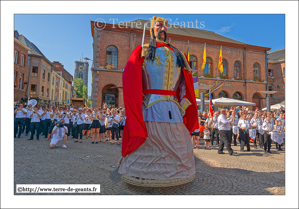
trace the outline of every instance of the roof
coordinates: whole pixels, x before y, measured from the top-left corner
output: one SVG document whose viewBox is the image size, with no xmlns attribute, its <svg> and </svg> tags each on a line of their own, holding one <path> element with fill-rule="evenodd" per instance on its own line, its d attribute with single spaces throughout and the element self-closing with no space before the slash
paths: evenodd
<svg viewBox="0 0 299 209">
<path fill-rule="evenodd" d="M 49 64 L 52 66 L 53 66 L 52 62 L 48 60 L 44 54 L 40 51 L 36 45 L 28 40 L 25 36 L 21 35 L 20 34 L 19 39 L 20 41 L 31 49 L 29 50 L 28 55 L 31 56 L 40 57 L 42 58 Z"/>
<path fill-rule="evenodd" d="M 208 39 L 213 40 L 226 42 L 238 44 L 245 44 L 245 43 L 223 36 L 212 31 L 205 30 L 194 28 L 182 27 L 178 27 L 178 25 L 174 26 L 176 27 L 175 29 L 173 24 L 169 24 L 167 29 L 167 33 L 171 34 L 180 35 L 198 38 L 199 37 L 204 39 Z M 146 25 L 146 30 L 149 30 L 151 25 L 149 20 L 138 19 L 136 20 L 124 23 L 133 28 L 143 29 L 145 23 Z M 140 24 L 135 24 L 138 22 Z"/>
<path fill-rule="evenodd" d="M 285 61 L 285 48 L 271 52 L 269 52 L 267 56 L 268 60 L 268 62 L 276 62 Z"/>
</svg>

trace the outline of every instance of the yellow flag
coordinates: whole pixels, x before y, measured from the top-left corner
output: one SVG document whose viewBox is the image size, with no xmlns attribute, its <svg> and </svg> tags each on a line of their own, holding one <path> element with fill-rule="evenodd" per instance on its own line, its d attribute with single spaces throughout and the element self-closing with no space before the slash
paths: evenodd
<svg viewBox="0 0 299 209">
<path fill-rule="evenodd" d="M 221 45 L 219 57 L 218 68 L 219 69 L 222 74 L 223 72 L 223 66 L 222 53 L 222 47 Z"/>
<path fill-rule="evenodd" d="M 204 70 L 206 62 L 206 42 L 204 48 L 202 63 L 202 67 L 201 65 L 202 70 Z"/>
<path fill-rule="evenodd" d="M 93 84 L 93 72 L 92 70 L 91 80 L 91 84 Z"/>
</svg>

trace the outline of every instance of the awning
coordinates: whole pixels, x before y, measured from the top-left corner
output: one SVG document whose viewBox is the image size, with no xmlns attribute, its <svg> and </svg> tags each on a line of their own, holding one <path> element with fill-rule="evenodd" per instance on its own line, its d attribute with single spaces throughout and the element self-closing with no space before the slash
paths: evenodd
<svg viewBox="0 0 299 209">
<path fill-rule="evenodd" d="M 226 106 L 256 106 L 256 103 L 248 102 L 240 100 L 233 99 L 229 98 L 225 98 L 223 97 L 221 98 L 213 99 L 212 102 L 213 102 L 213 106 L 219 106 L 217 107 Z"/>
</svg>

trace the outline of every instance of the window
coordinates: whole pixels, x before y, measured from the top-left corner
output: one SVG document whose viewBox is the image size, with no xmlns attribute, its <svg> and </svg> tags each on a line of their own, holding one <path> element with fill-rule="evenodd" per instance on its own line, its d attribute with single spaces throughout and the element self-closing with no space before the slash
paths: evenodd
<svg viewBox="0 0 299 209">
<path fill-rule="evenodd" d="M 56 97 L 55 101 L 58 101 L 58 92 L 56 92 Z"/>
<path fill-rule="evenodd" d="M 224 58 L 222 61 L 223 61 L 223 72 L 221 73 L 220 74 L 221 77 L 225 77 L 228 76 L 227 71 L 227 62 Z"/>
<path fill-rule="evenodd" d="M 68 84 L 66 82 L 65 86 L 66 90 L 68 88 Z"/>
<path fill-rule="evenodd" d="M 47 97 L 49 97 L 49 88 L 47 88 L 46 98 Z"/>
<path fill-rule="evenodd" d="M 37 85 L 33 84 L 31 86 L 31 90 L 30 94 L 36 94 Z"/>
<path fill-rule="evenodd" d="M 233 95 L 233 98 L 238 100 L 242 100 L 242 96 L 239 92 L 235 92 Z"/>
<path fill-rule="evenodd" d="M 23 54 L 21 57 L 21 66 L 25 67 L 25 56 Z"/>
<path fill-rule="evenodd" d="M 61 80 L 60 84 L 60 88 L 61 90 L 63 86 L 63 82 Z"/>
<path fill-rule="evenodd" d="M 56 87 L 59 88 L 59 81 L 56 77 Z"/>
<path fill-rule="evenodd" d="M 228 96 L 226 92 L 222 91 L 220 91 L 218 95 L 219 98 L 224 97 L 224 98 L 228 98 Z"/>
<path fill-rule="evenodd" d="M 67 101 L 67 92 L 65 92 L 65 101 Z"/>
<path fill-rule="evenodd" d="M 61 101 L 61 92 L 59 95 L 59 101 Z"/>
<path fill-rule="evenodd" d="M 45 81 L 45 69 L 43 69 L 43 78 Z"/>
<path fill-rule="evenodd" d="M 17 86 L 16 81 L 17 77 L 17 73 L 18 72 L 14 71 L 14 86 L 15 88 Z"/>
<path fill-rule="evenodd" d="M 273 91 L 274 89 L 273 90 L 273 85 L 271 84 L 269 84 L 268 89 L 268 91 Z M 272 96 L 273 98 L 273 94 L 269 94 L 271 98 Z"/>
<path fill-rule="evenodd" d="M 19 84 L 19 89 L 23 89 L 23 78 L 24 74 L 20 73 Z"/>
<path fill-rule="evenodd" d="M 237 78 L 241 78 L 241 74 L 240 76 L 241 73 L 240 68 L 241 70 L 241 66 L 240 62 L 236 61 L 234 64 L 234 77 Z"/>
<path fill-rule="evenodd" d="M 204 70 L 204 75 L 212 75 L 212 60 L 210 58 L 206 58 L 206 62 Z"/>
<path fill-rule="evenodd" d="M 55 80 L 53 75 L 52 80 L 52 85 L 54 85 L 54 80 Z"/>
<path fill-rule="evenodd" d="M 18 61 L 18 51 L 15 51 L 14 63 L 15 62 L 17 65 Z"/>
<path fill-rule="evenodd" d="M 50 73 L 48 71 L 48 82 L 50 82 Z"/>
<path fill-rule="evenodd" d="M 41 92 L 41 96 L 44 96 L 44 86 L 42 86 Z"/>
<path fill-rule="evenodd" d="M 52 88 L 51 99 L 52 100 L 54 100 L 54 90 Z"/>
<path fill-rule="evenodd" d="M 260 77 L 260 65 L 258 63 L 254 63 L 253 68 L 254 79 L 259 79 Z"/>
<path fill-rule="evenodd" d="M 107 48 L 106 55 L 106 63 L 110 65 L 112 65 L 116 68 L 114 69 L 117 69 L 118 53 L 118 51 L 116 47 L 114 46 L 110 46 Z"/>
<path fill-rule="evenodd" d="M 268 76 L 273 77 L 273 69 L 268 69 Z"/>
<path fill-rule="evenodd" d="M 79 72 L 78 78 L 81 78 L 83 81 L 83 72 Z"/>
<path fill-rule="evenodd" d="M 38 67 L 34 66 L 32 68 L 32 76 L 37 77 L 38 75 Z"/>
<path fill-rule="evenodd" d="M 196 61 L 197 63 L 195 56 L 190 56 L 190 66 L 192 70 L 193 73 L 196 69 Z"/>
</svg>

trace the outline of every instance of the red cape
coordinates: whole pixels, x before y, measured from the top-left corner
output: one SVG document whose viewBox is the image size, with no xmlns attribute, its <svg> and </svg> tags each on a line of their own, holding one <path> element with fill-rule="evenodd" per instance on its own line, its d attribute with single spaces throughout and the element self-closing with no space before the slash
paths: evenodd
<svg viewBox="0 0 299 209">
<path fill-rule="evenodd" d="M 123 94 L 124 102 L 126 113 L 126 124 L 123 132 L 122 141 L 122 156 L 125 156 L 133 152 L 140 146 L 145 142 L 147 136 L 147 131 L 145 123 L 143 120 L 142 105 L 143 98 L 142 77 L 142 65 L 144 57 L 141 58 L 141 53 L 142 49 L 141 44 L 133 51 L 124 69 L 123 76 Z M 192 74 L 183 68 L 182 71 L 185 78 L 186 88 L 186 98 L 192 103 L 187 109 L 183 119 L 185 125 L 189 131 L 189 132 L 193 132 L 194 130 L 199 128 L 197 108 L 197 105 L 194 92 L 193 79 Z M 169 48 L 173 51 L 175 51 L 167 45 L 162 43 L 157 42 L 157 47 L 165 46 Z M 180 102 L 179 89 L 178 87 L 177 93 L 177 97 Z"/>
</svg>

